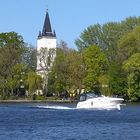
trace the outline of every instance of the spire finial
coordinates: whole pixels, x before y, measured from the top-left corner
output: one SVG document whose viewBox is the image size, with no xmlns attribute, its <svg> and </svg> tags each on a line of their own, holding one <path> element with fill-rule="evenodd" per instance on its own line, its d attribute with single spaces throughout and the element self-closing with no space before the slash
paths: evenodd
<svg viewBox="0 0 140 140">
<path fill-rule="evenodd" d="M 46 9 L 46 15 L 43 28 L 42 31 L 42 36 L 56 37 L 54 36 L 56 36 L 55 33 L 52 32 L 52 30 L 50 20 L 48 10 L 48 6 Z"/>
<path fill-rule="evenodd" d="M 47 7 L 46 10 L 47 13 L 48 11 L 48 5 L 45 7 Z"/>
</svg>

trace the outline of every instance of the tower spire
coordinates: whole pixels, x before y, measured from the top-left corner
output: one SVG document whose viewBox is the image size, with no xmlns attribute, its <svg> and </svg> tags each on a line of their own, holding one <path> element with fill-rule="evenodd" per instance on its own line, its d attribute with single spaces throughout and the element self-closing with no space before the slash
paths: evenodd
<svg viewBox="0 0 140 140">
<path fill-rule="evenodd" d="M 42 31 L 42 36 L 44 36 L 53 37 L 54 35 L 52 31 L 50 20 L 48 10 L 47 8 L 46 13 L 44 24 Z"/>
</svg>

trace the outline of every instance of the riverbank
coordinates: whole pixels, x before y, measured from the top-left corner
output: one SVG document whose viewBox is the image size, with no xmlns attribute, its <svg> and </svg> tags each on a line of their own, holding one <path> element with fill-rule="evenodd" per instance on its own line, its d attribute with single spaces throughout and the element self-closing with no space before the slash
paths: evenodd
<svg viewBox="0 0 140 140">
<path fill-rule="evenodd" d="M 0 100 L 0 103 L 52 103 L 50 102 L 55 103 L 67 103 L 78 102 L 74 100 Z"/>
</svg>

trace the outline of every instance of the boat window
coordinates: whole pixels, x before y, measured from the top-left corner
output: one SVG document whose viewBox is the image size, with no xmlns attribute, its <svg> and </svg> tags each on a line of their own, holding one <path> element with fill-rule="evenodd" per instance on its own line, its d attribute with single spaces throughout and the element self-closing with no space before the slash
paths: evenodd
<svg viewBox="0 0 140 140">
<path fill-rule="evenodd" d="M 96 94 L 93 92 L 87 92 L 80 95 L 80 101 L 84 101 L 91 98 L 95 98 L 100 97 L 100 94 Z"/>
<path fill-rule="evenodd" d="M 87 99 L 94 98 L 96 98 L 98 96 L 93 93 L 89 93 L 91 94 L 87 94 Z"/>
<path fill-rule="evenodd" d="M 81 95 L 83 96 L 80 96 L 80 101 L 85 101 L 86 100 L 86 96 L 85 95 Z"/>
</svg>

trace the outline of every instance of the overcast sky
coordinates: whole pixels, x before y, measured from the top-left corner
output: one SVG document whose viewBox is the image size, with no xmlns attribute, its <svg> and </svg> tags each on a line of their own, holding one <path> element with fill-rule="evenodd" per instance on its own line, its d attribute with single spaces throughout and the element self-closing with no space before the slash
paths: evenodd
<svg viewBox="0 0 140 140">
<path fill-rule="evenodd" d="M 52 28 L 56 30 L 57 37 L 58 41 L 63 40 L 68 43 L 68 47 L 76 48 L 75 43 L 74 45 L 74 40 L 80 36 L 81 32 L 89 26 L 97 23 L 102 24 L 112 21 L 120 21 L 130 16 L 140 16 L 140 0 L 0 0 L 0 32 L 7 32 L 14 31 L 22 35 L 25 41 L 26 42 L 36 46 L 36 41 L 38 34 L 39 30 L 42 30 L 47 7 L 49 10 L 49 14 L 52 26 Z"/>
</svg>

